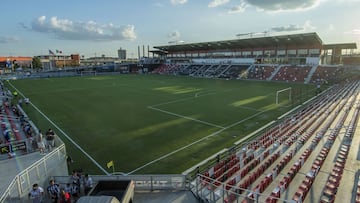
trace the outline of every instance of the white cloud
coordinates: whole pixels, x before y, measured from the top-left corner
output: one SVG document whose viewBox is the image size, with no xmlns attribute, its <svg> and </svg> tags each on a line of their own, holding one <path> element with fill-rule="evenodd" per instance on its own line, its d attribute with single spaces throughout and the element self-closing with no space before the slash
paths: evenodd
<svg viewBox="0 0 360 203">
<path fill-rule="evenodd" d="M 316 29 L 316 27 L 312 25 L 311 20 L 310 22 L 309 20 L 305 22 L 304 25 L 298 25 L 292 24 L 284 26 L 271 27 L 273 28 L 269 29 L 274 32 L 286 32 L 303 31 L 307 31 Z"/>
<path fill-rule="evenodd" d="M 122 29 L 122 33 L 121 31 L 123 37 L 128 40 L 132 41 L 136 39 L 137 35 L 136 37 L 135 26 L 133 25 L 127 25 Z"/>
<path fill-rule="evenodd" d="M 217 7 L 228 3 L 230 0 L 212 0 L 208 5 L 208 7 L 213 8 L 213 7 Z"/>
<path fill-rule="evenodd" d="M 171 4 L 176 5 L 183 4 L 187 3 L 187 0 L 171 0 Z"/>
<path fill-rule="evenodd" d="M 304 23 L 303 27 L 305 31 L 315 30 L 316 28 L 312 23 L 310 20 L 308 20 Z"/>
<path fill-rule="evenodd" d="M 230 13 L 241 13 L 245 11 L 248 6 L 243 0 L 240 4 L 240 5 L 235 6 L 231 7 L 229 11 L 227 12 Z"/>
<path fill-rule="evenodd" d="M 159 2 L 157 2 L 153 4 L 155 7 L 164 7 L 165 5 Z"/>
<path fill-rule="evenodd" d="M 328 30 L 331 31 L 335 30 L 335 28 L 333 24 L 329 24 L 328 26 Z"/>
<path fill-rule="evenodd" d="M 350 31 L 350 33 L 356 35 L 360 35 L 360 29 L 352 29 L 354 30 Z"/>
<path fill-rule="evenodd" d="M 168 36 L 168 38 L 171 40 L 167 43 L 172 44 L 180 44 L 185 42 L 183 40 L 179 40 L 179 39 L 181 35 L 179 31 L 173 31 L 169 33 Z"/>
<path fill-rule="evenodd" d="M 169 39 L 170 38 L 173 39 L 177 39 L 181 36 L 179 31 L 174 31 L 168 34 Z"/>
<path fill-rule="evenodd" d="M 360 39 L 360 28 L 355 28 L 352 30 L 344 31 L 343 33 L 348 36 L 351 35 L 353 35 L 350 37 L 356 37 L 354 38 Z"/>
<path fill-rule="evenodd" d="M 319 5 L 320 1 L 323 1 L 321 0 L 245 0 L 247 3 L 252 5 L 258 8 L 263 9 L 267 11 L 281 11 L 296 10 L 300 10 L 312 8 Z"/>
<path fill-rule="evenodd" d="M 355 3 L 360 2 L 360 0 L 337 0 L 337 2 L 342 3 Z"/>
<path fill-rule="evenodd" d="M 0 43 L 3 44 L 18 42 L 20 41 L 19 38 L 12 36 L 0 36 Z"/>
<path fill-rule="evenodd" d="M 56 17 L 52 17 L 48 20 L 46 16 L 40 16 L 32 22 L 30 29 L 34 31 L 45 33 L 49 33 L 53 34 L 57 37 L 62 39 L 77 40 L 135 40 L 136 38 L 135 28 L 133 25 L 117 26 L 110 23 L 108 24 L 99 24 L 93 21 L 83 22 L 76 22 L 66 19 L 59 19 Z"/>
<path fill-rule="evenodd" d="M 294 11 L 305 10 L 313 8 L 317 6 L 322 2 L 327 0 L 241 0 L 240 5 L 232 7 L 229 13 L 233 13 L 244 12 L 247 7 L 255 7 L 257 11 L 268 11 L 272 12 L 285 11 Z"/>
</svg>

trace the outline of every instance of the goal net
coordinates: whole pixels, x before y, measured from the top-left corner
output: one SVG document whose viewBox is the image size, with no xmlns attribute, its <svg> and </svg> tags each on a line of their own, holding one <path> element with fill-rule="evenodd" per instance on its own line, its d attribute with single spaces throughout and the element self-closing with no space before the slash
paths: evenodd
<svg viewBox="0 0 360 203">
<path fill-rule="evenodd" d="M 292 93 L 292 89 L 290 86 L 289 88 L 281 89 L 283 90 L 278 90 L 276 93 L 276 105 L 287 106 L 289 106 L 291 103 Z"/>
<path fill-rule="evenodd" d="M 81 77 L 86 76 L 96 76 L 96 71 L 81 71 L 80 74 Z"/>
</svg>

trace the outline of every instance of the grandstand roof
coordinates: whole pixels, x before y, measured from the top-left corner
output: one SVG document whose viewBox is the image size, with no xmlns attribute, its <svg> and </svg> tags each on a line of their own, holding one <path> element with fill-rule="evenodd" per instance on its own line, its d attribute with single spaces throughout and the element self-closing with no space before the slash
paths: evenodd
<svg viewBox="0 0 360 203">
<path fill-rule="evenodd" d="M 344 49 L 357 49 L 357 47 L 356 43 L 342 43 L 338 44 L 325 44 L 323 45 L 323 49 L 337 49 L 335 48 Z"/>
<path fill-rule="evenodd" d="M 160 46 L 154 46 L 154 48 L 160 50 L 164 52 L 195 51 L 222 50 L 241 49 L 245 49 L 275 47 L 281 47 L 301 45 L 307 45 L 311 46 L 318 45 L 322 46 L 322 41 L 319 36 L 315 33 L 304 33 L 302 34 L 285 35 L 277 36 L 261 37 L 229 40 L 208 42 L 192 43 L 181 44 Z"/>
</svg>

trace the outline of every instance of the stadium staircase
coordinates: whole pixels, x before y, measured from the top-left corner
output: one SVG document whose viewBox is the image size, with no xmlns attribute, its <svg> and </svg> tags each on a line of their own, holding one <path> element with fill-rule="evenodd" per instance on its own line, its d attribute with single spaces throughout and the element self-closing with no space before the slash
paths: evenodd
<svg viewBox="0 0 360 203">
<path fill-rule="evenodd" d="M 316 70 L 318 66 L 319 65 L 316 65 L 312 66 L 311 70 L 310 70 L 308 75 L 307 78 L 306 78 L 304 83 L 306 84 L 310 84 L 308 83 L 310 82 L 312 77 Z"/>
<path fill-rule="evenodd" d="M 213 76 L 216 69 L 219 65 L 210 65 L 210 67 L 205 70 L 203 74 L 204 74 L 205 77 L 209 77 Z"/>
<path fill-rule="evenodd" d="M 285 65 L 278 65 L 276 69 L 275 70 L 267 80 L 270 81 L 274 78 L 281 69 L 283 66 L 287 66 Z"/>
<path fill-rule="evenodd" d="M 222 66 L 218 67 L 219 68 L 215 71 L 218 72 L 219 72 L 216 76 L 216 77 L 220 77 L 224 75 L 224 73 L 228 71 L 230 69 L 231 65 L 228 65 L 222 68 L 220 67 Z"/>
</svg>

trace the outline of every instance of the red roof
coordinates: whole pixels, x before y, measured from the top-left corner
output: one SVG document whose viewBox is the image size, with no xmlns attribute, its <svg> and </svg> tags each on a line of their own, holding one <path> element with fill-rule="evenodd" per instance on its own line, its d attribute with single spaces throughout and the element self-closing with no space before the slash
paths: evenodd
<svg viewBox="0 0 360 203">
<path fill-rule="evenodd" d="M 0 56 L 0 62 L 6 62 L 8 59 L 14 61 L 14 60 L 19 61 L 32 61 L 32 57 L 18 56 Z"/>
</svg>

